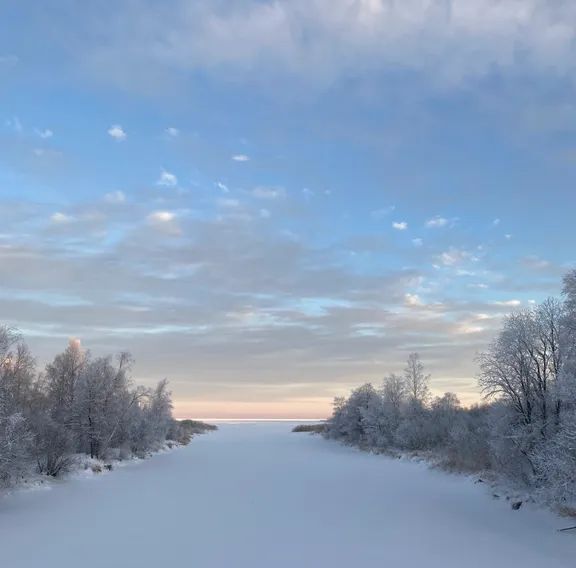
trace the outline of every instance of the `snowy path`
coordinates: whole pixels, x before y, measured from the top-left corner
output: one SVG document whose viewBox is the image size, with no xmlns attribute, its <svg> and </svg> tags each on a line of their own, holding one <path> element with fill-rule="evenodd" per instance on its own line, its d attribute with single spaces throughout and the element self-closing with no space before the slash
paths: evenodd
<svg viewBox="0 0 576 568">
<path fill-rule="evenodd" d="M 180 567 L 281 568 L 390 566 L 395 567 L 508 567 L 536 568 L 575 567 L 576 536 L 554 530 L 568 523 L 545 512 L 525 510 L 513 512 L 508 505 L 488 498 L 486 489 L 467 480 L 428 470 L 425 466 L 364 454 L 308 434 L 292 434 L 288 423 L 223 424 L 219 432 L 197 438 L 187 447 L 95 478 L 66 481 L 47 491 L 24 491 L 0 500 L 0 565 L 4 568 L 89 568 L 107 566 L 114 568 Z"/>
</svg>

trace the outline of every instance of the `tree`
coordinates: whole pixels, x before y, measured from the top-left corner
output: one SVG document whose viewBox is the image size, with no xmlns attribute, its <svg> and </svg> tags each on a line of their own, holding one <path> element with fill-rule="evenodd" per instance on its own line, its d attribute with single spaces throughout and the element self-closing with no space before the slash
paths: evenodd
<svg viewBox="0 0 576 568">
<path fill-rule="evenodd" d="M 374 416 L 373 409 L 378 403 L 380 398 L 378 394 L 371 383 L 367 383 L 353 390 L 348 399 L 337 399 L 333 419 L 328 422 L 327 435 L 341 439 L 351 444 L 362 445 L 367 442 L 366 426 L 371 427 L 370 418 Z"/>
<path fill-rule="evenodd" d="M 406 405 L 406 400 L 407 396 L 405 381 L 398 375 L 392 373 L 385 378 L 383 382 L 382 389 L 383 409 L 385 424 L 386 445 L 391 446 L 397 444 L 397 433 L 402 421 Z"/>
<path fill-rule="evenodd" d="M 18 334 L 13 330 L 6 327 L 0 327 L 0 485 L 9 485 L 23 473 L 30 461 L 29 447 L 31 436 L 27 422 L 21 411 L 26 407 L 29 397 L 34 366 L 34 361 L 30 354 L 26 345 L 22 343 Z"/>
<path fill-rule="evenodd" d="M 430 397 L 429 386 L 430 375 L 426 375 L 424 371 L 424 367 L 421 361 L 418 353 L 411 353 L 408 358 L 404 372 L 405 389 L 410 403 L 414 406 L 424 407 L 427 403 Z"/>
<path fill-rule="evenodd" d="M 170 429 L 175 433 L 171 396 L 165 379 L 153 389 L 132 385 L 129 375 L 132 363 L 131 354 L 124 352 L 114 357 L 92 358 L 77 340 L 71 340 L 64 352 L 57 355 L 46 367 L 44 374 L 36 375 L 35 362 L 28 348 L 14 330 L 0 326 L 0 483 L 10 483 L 35 462 L 38 472 L 55 477 L 72 465 L 77 453 L 85 453 L 94 458 L 103 458 L 111 454 L 119 455 L 132 452 L 143 455 L 162 446 Z M 190 439 L 189 425 L 181 433 L 181 439 Z"/>
<path fill-rule="evenodd" d="M 5 486 L 10 485 L 20 476 L 25 472 L 30 462 L 29 445 L 31 437 L 27 424 L 23 416 L 19 413 L 7 414 L 4 409 L 0 399 L 0 486 Z"/>
</svg>

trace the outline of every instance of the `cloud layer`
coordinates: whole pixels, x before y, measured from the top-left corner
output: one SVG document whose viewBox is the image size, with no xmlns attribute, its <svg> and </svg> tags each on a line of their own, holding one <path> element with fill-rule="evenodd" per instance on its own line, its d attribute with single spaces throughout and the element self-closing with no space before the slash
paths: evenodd
<svg viewBox="0 0 576 568">
<path fill-rule="evenodd" d="M 567 0 L 405 0 L 269 0 L 211 1 L 177 0 L 164 5 L 141 0 L 121 4 L 113 20 L 107 20 L 97 32 L 106 34 L 106 41 L 89 47 L 92 64 L 103 73 L 144 62 L 165 73 L 204 71 L 217 74 L 235 73 L 254 78 L 263 72 L 299 77 L 307 81 L 324 85 L 374 72 L 409 70 L 424 74 L 436 82 L 453 84 L 482 78 L 500 73 L 519 75 L 538 73 L 550 74 L 575 79 L 574 43 L 576 36 L 576 4 Z"/>
</svg>

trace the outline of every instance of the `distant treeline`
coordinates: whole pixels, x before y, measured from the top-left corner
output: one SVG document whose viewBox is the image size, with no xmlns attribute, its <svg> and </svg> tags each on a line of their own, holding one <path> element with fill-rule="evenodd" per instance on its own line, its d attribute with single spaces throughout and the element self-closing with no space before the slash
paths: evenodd
<svg viewBox="0 0 576 568">
<path fill-rule="evenodd" d="M 446 466 L 462 471 L 490 471 L 539 496 L 549 503 L 574 511 L 576 503 L 576 269 L 565 276 L 562 299 L 550 298 L 540 305 L 517 311 L 507 316 L 499 333 L 486 352 L 478 357 L 480 386 L 486 398 L 484 404 L 463 408 L 453 393 L 434 398 L 430 397 L 429 378 L 417 353 L 410 354 L 402 375 L 390 374 L 378 388 L 369 383 L 354 390 L 349 397 L 335 399 L 333 416 L 327 422 L 325 435 L 359 447 L 379 451 L 423 451 Z"/>
<path fill-rule="evenodd" d="M 55 476 L 72 467 L 78 454 L 85 454 L 93 458 L 106 460 L 142 456 L 163 446 L 167 439 L 186 444 L 196 434 L 212 427 L 196 421 L 175 421 L 172 416 L 172 403 L 166 380 L 161 381 L 153 388 L 134 385 L 129 377 L 133 358 L 127 353 L 121 353 L 114 357 L 93 357 L 75 341 L 71 341 L 65 351 L 57 355 L 42 373 L 37 373 L 34 358 L 18 333 L 6 327 L 0 327 L 0 486 L 12 485 L 33 472 Z"/>
</svg>

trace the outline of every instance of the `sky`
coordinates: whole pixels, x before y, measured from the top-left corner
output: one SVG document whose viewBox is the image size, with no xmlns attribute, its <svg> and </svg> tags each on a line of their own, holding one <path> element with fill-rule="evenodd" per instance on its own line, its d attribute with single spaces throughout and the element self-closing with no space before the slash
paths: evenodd
<svg viewBox="0 0 576 568">
<path fill-rule="evenodd" d="M 134 378 L 146 384 L 168 377 L 178 417 L 325 417 L 333 398 L 366 381 L 378 382 L 388 373 L 401 371 L 408 353 L 418 351 L 432 377 L 432 392 L 454 391 L 465 405 L 479 400 L 476 356 L 490 344 L 505 314 L 560 293 L 562 275 L 576 264 L 576 2 L 559 0 L 165 0 L 14 2 L 0 1 L 0 322 L 19 328 L 37 356 L 40 368 L 73 337 L 97 355 L 129 349 L 135 357 Z"/>
</svg>

